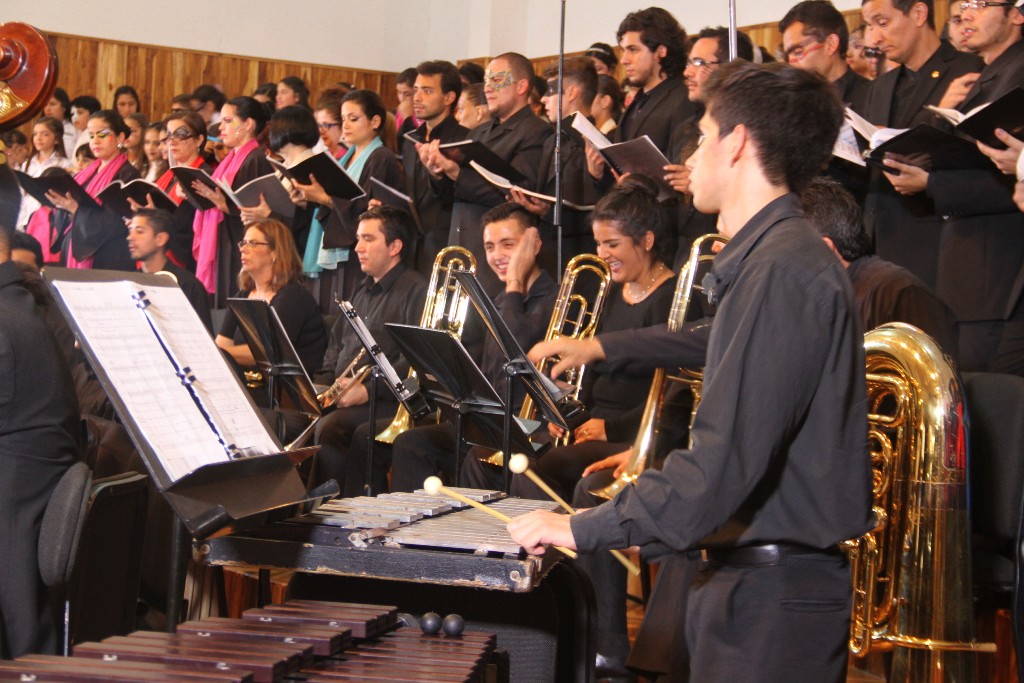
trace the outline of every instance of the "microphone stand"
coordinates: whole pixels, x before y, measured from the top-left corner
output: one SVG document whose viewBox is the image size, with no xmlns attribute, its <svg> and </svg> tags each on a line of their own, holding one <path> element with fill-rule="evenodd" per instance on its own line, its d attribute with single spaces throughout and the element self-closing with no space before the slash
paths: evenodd
<svg viewBox="0 0 1024 683">
<path fill-rule="evenodd" d="M 558 279 L 560 285 L 563 270 L 562 251 L 563 232 L 562 219 L 563 198 L 562 193 L 562 123 L 564 60 L 565 46 L 566 0 L 561 0 L 560 30 L 557 85 L 557 104 L 554 160 L 555 166 L 555 203 L 553 209 L 553 221 L 556 238 L 556 252 Z"/>
<path fill-rule="evenodd" d="M 736 0 L 729 0 L 728 4 L 729 10 L 729 57 L 730 61 L 734 61 L 738 55 L 738 42 L 737 29 L 736 4 Z"/>
</svg>

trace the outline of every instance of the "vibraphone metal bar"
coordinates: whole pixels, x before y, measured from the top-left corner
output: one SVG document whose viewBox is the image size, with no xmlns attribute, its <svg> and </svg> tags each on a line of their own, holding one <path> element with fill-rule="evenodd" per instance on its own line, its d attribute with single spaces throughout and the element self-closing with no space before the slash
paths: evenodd
<svg viewBox="0 0 1024 683">
<path fill-rule="evenodd" d="M 246 612 L 243 619 L 211 619 L 183 624 L 177 635 L 143 631 L 94 643 L 76 644 L 72 658 L 32 655 L 10 662 L 0 662 L 0 681 L 174 681 L 224 683 L 257 683 L 339 681 L 440 682 L 481 683 L 486 680 L 508 681 L 507 658 L 498 653 L 495 635 L 470 631 L 455 637 L 423 634 L 399 627 L 395 608 L 312 601 L 292 601 L 263 610 Z M 265 623 L 262 614 L 275 611 L 290 615 L 288 622 Z M 353 642 L 355 630 L 369 635 Z"/>
<path fill-rule="evenodd" d="M 213 565 L 294 569 L 298 571 L 476 587 L 515 592 L 530 592 L 559 558 L 556 552 L 539 557 L 527 555 L 508 535 L 504 523 L 443 495 L 431 496 L 419 491 L 330 501 L 310 514 L 262 528 L 208 540 L 196 547 L 203 562 Z M 505 497 L 501 492 L 469 489 L 453 489 L 513 517 L 536 509 L 555 510 L 555 503 Z"/>
</svg>

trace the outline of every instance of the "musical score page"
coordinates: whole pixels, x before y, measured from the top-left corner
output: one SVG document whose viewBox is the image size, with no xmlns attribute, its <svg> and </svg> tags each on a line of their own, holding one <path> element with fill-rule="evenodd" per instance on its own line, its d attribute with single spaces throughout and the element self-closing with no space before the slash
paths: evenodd
<svg viewBox="0 0 1024 683">
<path fill-rule="evenodd" d="M 228 454 L 198 407 L 190 392 L 181 382 L 171 361 L 164 351 L 145 314 L 135 302 L 136 286 L 129 282 L 85 282 L 57 281 L 52 284 L 65 302 L 98 362 L 111 380 L 130 415 L 172 479 L 177 480 L 203 465 L 229 460 Z M 182 301 L 189 304 L 178 289 Z"/>
</svg>

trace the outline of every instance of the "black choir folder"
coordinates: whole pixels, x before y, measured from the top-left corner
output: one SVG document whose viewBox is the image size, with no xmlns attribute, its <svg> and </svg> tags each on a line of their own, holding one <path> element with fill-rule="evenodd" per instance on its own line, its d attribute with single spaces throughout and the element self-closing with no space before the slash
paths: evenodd
<svg viewBox="0 0 1024 683">
<path fill-rule="evenodd" d="M 293 465 L 315 454 L 316 447 L 285 452 L 177 285 L 167 276 L 107 271 L 48 268 L 43 275 L 148 468 L 154 483 L 194 537 L 200 539 L 305 513 L 339 492 L 334 482 L 307 493 Z"/>
</svg>

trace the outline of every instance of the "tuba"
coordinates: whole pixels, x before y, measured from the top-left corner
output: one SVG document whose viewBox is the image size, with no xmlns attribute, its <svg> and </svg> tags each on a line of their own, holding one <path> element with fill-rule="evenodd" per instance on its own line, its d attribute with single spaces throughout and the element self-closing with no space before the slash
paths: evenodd
<svg viewBox="0 0 1024 683">
<path fill-rule="evenodd" d="M 679 377 L 669 377 L 663 367 L 655 371 L 638 432 L 631 449 L 631 453 L 619 477 L 607 486 L 592 490 L 591 494 L 610 500 L 626 486 L 634 482 L 647 465 L 656 446 L 659 417 L 667 380 L 684 382 L 689 385 L 694 396 L 693 414 L 699 404 L 702 375 L 699 371 L 683 369 Z M 694 241 L 687 261 L 679 274 L 667 324 L 670 331 L 681 330 L 687 316 L 698 270 L 701 264 L 711 262 L 715 255 L 703 251 L 705 247 L 718 243 L 723 244 L 729 240 L 726 236 L 712 233 L 701 236 Z"/>
<path fill-rule="evenodd" d="M 932 339 L 911 325 L 891 323 L 865 334 L 869 430 L 873 475 L 873 501 L 877 526 L 861 538 L 842 544 L 851 561 L 853 592 L 850 651 L 861 658 L 873 649 L 894 651 L 889 682 L 974 681 L 974 662 L 970 652 L 994 652 L 994 644 L 975 642 L 966 472 L 967 444 L 963 393 L 955 370 Z"/>
<path fill-rule="evenodd" d="M 468 296 L 463 292 L 462 287 L 452 275 L 454 271 L 476 272 L 476 259 L 468 249 L 457 246 L 450 246 L 439 251 L 435 258 L 427 290 L 427 294 L 420 322 L 421 327 L 448 331 L 457 336 L 461 336 L 465 322 L 469 303 Z M 412 418 L 404 405 L 399 405 L 391 424 L 375 437 L 378 442 L 389 444 L 399 435 L 409 430 L 412 426 Z M 410 370 L 409 377 L 415 377 L 415 370 Z"/>
<path fill-rule="evenodd" d="M 610 271 L 605 261 L 593 254 L 581 254 L 572 258 L 567 264 L 545 336 L 546 342 L 562 337 L 577 339 L 591 339 L 595 334 L 601 311 L 611 280 Z M 585 367 L 571 369 L 567 374 L 567 381 L 573 388 L 569 395 L 574 399 L 578 399 Z M 596 279 L 596 291 L 593 296 L 593 302 L 589 302 L 581 292 L 580 281 L 584 276 Z M 536 412 L 532 397 L 528 393 L 523 402 L 519 415 L 520 419 L 533 420 Z M 481 459 L 487 463 L 501 467 L 504 455 L 499 451 Z M 538 370 L 543 374 L 549 369 L 552 359 L 546 357 L 538 365 Z M 570 437 L 568 433 L 554 445 L 565 445 Z"/>
</svg>

